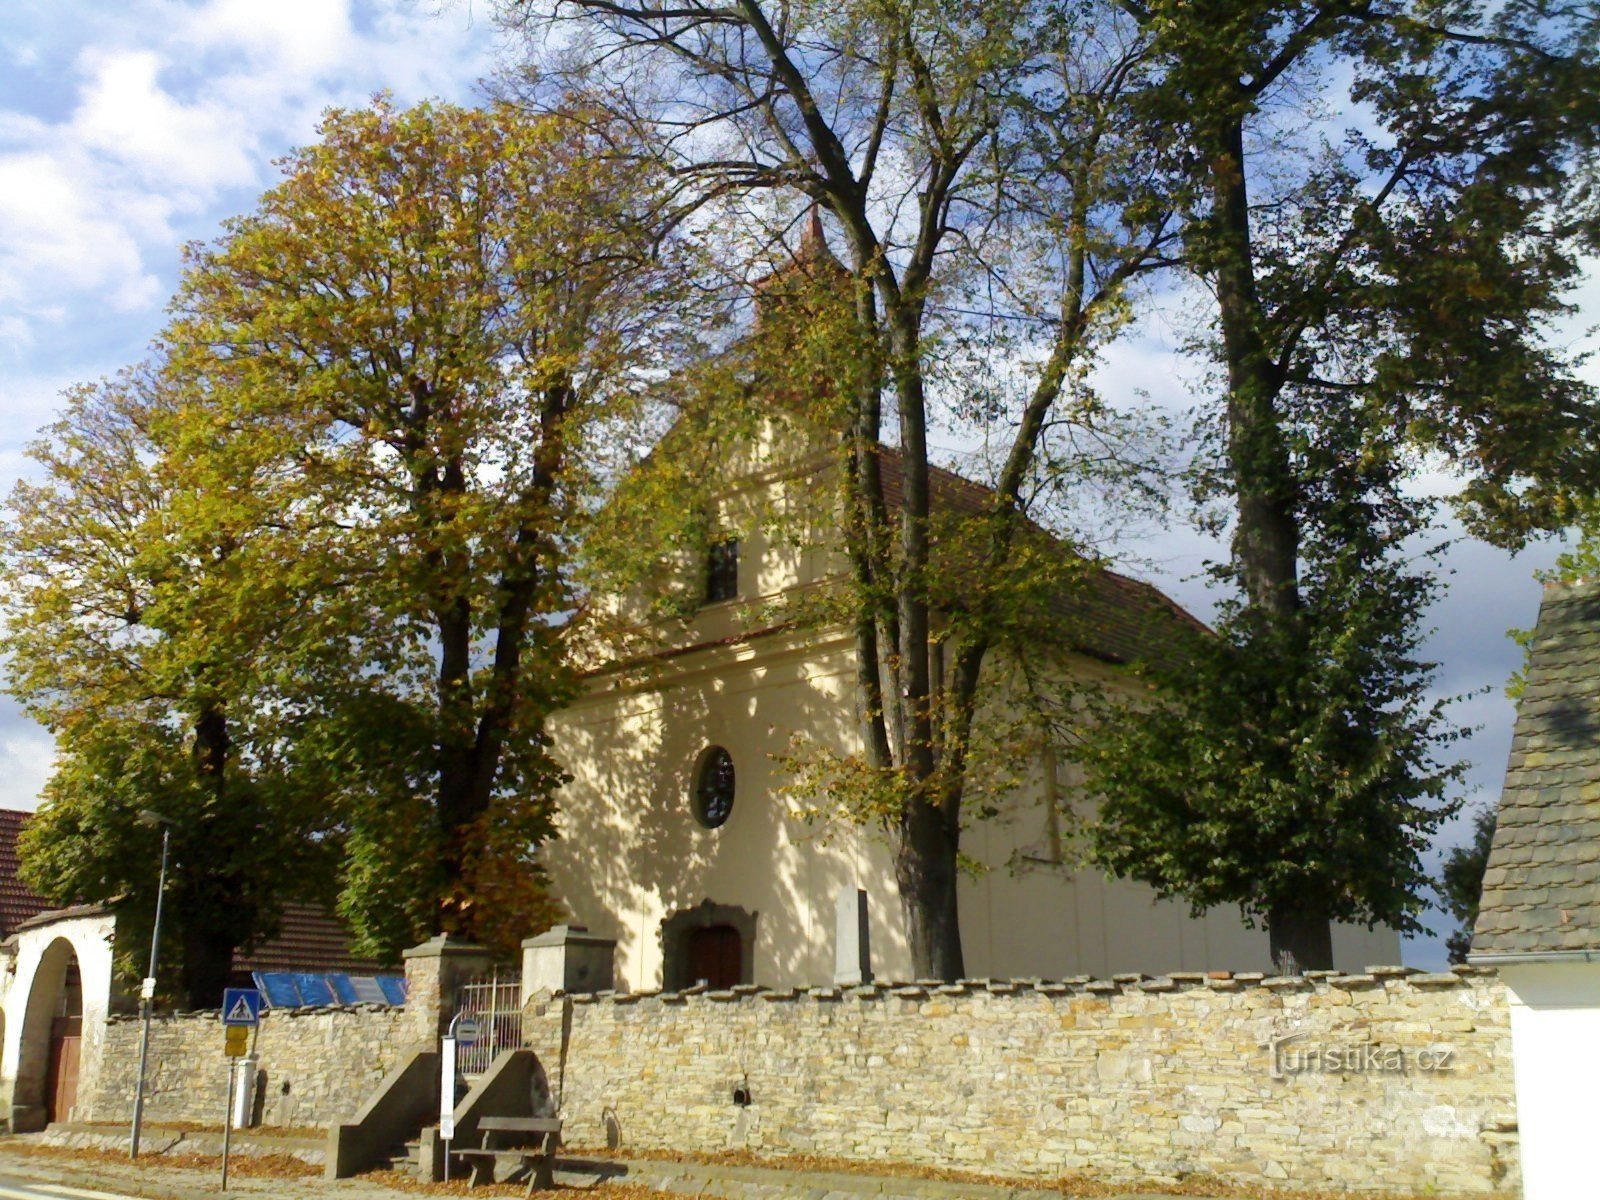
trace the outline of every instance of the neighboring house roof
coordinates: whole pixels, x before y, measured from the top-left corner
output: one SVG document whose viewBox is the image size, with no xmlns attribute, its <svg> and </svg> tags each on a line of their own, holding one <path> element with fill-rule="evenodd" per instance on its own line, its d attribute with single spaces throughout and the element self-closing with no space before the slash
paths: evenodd
<svg viewBox="0 0 1600 1200">
<path fill-rule="evenodd" d="M 1546 584 L 1529 660 L 1472 944 L 1472 957 L 1600 951 L 1600 583 Z"/>
<path fill-rule="evenodd" d="M 52 907 L 47 901 L 22 883 L 19 878 L 18 836 L 31 814 L 26 812 L 0 809 L 0 937 L 9 936 L 23 922 Z"/>
<path fill-rule="evenodd" d="M 373 960 L 360 958 L 351 954 L 349 933 L 337 917 L 315 906 L 303 904 L 288 904 L 283 912 L 279 936 L 246 953 L 242 951 L 235 954 L 234 966 L 236 970 L 330 972 L 369 974 L 380 969 L 380 964 Z"/>
<path fill-rule="evenodd" d="M 235 954 L 235 970 L 371 973 L 379 969 L 378 963 L 351 955 L 349 932 L 336 916 L 312 905 L 292 903 L 285 907 L 279 936 L 246 953 Z M 22 924 L 46 913 L 50 918 L 103 910 L 98 906 L 56 907 L 21 883 L 18 877 L 17 839 L 32 813 L 0 809 L 0 937 L 11 935 Z"/>
</svg>

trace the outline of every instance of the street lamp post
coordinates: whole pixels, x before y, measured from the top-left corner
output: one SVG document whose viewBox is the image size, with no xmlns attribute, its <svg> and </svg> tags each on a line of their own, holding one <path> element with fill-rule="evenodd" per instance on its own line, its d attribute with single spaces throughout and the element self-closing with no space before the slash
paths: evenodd
<svg viewBox="0 0 1600 1200">
<path fill-rule="evenodd" d="M 153 812 L 141 811 L 137 817 L 144 824 L 160 824 L 162 828 L 162 852 L 148 974 L 141 987 L 142 1024 L 138 1070 L 130 1139 L 130 1158 L 138 1158 L 144 1103 L 148 1051 L 159 948 L 171 823 Z"/>
</svg>

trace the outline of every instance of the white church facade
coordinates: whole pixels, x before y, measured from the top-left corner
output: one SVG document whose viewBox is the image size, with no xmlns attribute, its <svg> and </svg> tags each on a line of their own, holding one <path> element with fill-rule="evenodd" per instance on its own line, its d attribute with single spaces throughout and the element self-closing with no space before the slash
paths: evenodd
<svg viewBox="0 0 1600 1200">
<path fill-rule="evenodd" d="M 846 626 L 791 618 L 795 599 L 820 591 L 844 567 L 839 545 L 829 541 L 829 458 L 795 449 L 783 426 L 769 422 L 722 465 L 720 493 L 709 499 L 716 535 L 701 562 L 679 564 L 702 585 L 699 607 L 684 620 L 652 624 L 638 595 L 607 601 L 606 624 L 630 630 L 627 652 L 595 647 L 583 694 L 551 724 L 554 752 L 572 779 L 561 795 L 560 835 L 541 851 L 558 893 L 590 933 L 617 941 L 616 987 L 631 991 L 753 983 L 780 987 L 824 984 L 853 975 L 858 954 L 852 931 L 864 902 L 870 972 L 879 980 L 913 979 L 888 843 L 872 825 L 800 819 L 784 761 L 798 743 L 846 756 L 860 749 L 853 640 Z M 1221 970 L 1271 972 L 1267 935 L 1229 907 L 1192 918 L 1184 904 L 1157 900 L 1149 888 L 1081 865 L 1074 834 L 1091 810 L 1070 769 L 1047 742 L 1010 772 L 1015 784 L 996 818 L 969 821 L 961 846 L 976 868 L 960 883 L 959 906 L 966 969 L 971 977 L 1018 978 Z M 1053 654 L 1051 668 L 1063 679 L 1120 684 L 1143 639 L 1190 617 L 1151 586 L 1100 570 L 1077 593 L 1075 649 Z M 1399 937 L 1393 930 L 1335 926 L 1334 959 L 1342 971 L 1400 961 Z M 934 506 L 971 504 L 985 493 L 977 485 L 940 471 L 934 481 Z"/>
</svg>

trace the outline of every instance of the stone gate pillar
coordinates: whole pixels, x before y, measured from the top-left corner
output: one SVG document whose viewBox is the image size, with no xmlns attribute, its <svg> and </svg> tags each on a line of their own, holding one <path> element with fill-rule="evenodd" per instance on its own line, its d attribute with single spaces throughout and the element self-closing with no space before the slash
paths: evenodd
<svg viewBox="0 0 1600 1200">
<path fill-rule="evenodd" d="M 591 934 L 583 925 L 557 925 L 545 933 L 522 942 L 522 998 L 525 1005 L 530 996 L 540 992 L 590 993 L 611 990 L 614 986 L 614 966 L 616 939 Z"/>
<path fill-rule="evenodd" d="M 405 1011 L 406 1043 L 417 1049 L 435 1049 L 454 1015 L 457 990 L 462 983 L 487 971 L 493 963 L 493 955 L 484 947 L 446 935 L 439 935 L 403 952 L 407 992 Z"/>
</svg>

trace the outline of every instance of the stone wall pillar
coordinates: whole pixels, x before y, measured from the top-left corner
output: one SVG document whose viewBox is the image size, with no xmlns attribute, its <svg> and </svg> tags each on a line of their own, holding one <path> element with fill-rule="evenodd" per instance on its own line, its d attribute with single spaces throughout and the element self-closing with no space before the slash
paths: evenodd
<svg viewBox="0 0 1600 1200">
<path fill-rule="evenodd" d="M 524 1004 L 537 992 L 592 993 L 612 990 L 614 986 L 614 964 L 616 940 L 591 933 L 582 925 L 557 925 L 546 932 L 522 942 L 522 996 Z"/>
<path fill-rule="evenodd" d="M 493 960 L 491 952 L 484 947 L 445 935 L 439 935 L 419 945 L 405 950 L 402 955 L 407 986 L 405 1042 L 414 1049 L 434 1049 L 454 1015 L 457 992 L 462 983 L 489 970 Z"/>
</svg>

